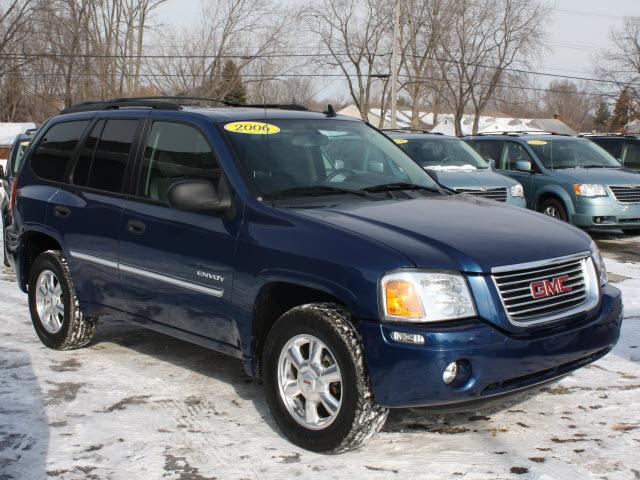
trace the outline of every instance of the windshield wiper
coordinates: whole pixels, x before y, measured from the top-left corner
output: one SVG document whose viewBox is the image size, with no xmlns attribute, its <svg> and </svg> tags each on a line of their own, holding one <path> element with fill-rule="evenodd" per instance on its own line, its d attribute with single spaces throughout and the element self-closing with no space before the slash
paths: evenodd
<svg viewBox="0 0 640 480">
<path fill-rule="evenodd" d="M 378 185 L 361 189 L 362 192 L 382 192 L 398 190 L 424 190 L 433 192 L 438 193 L 444 193 L 439 189 L 415 184 L 402 182 L 398 182 L 392 183 Z"/>
<path fill-rule="evenodd" d="M 269 192 L 263 196 L 268 197 L 278 197 L 301 196 L 317 196 L 326 195 L 349 194 L 364 197 L 368 196 L 366 193 L 361 191 L 321 185 L 314 185 L 316 186 L 296 187 Z"/>
<path fill-rule="evenodd" d="M 581 168 L 583 168 L 587 169 L 588 168 L 619 168 L 619 167 L 607 165 L 586 165 Z"/>
</svg>

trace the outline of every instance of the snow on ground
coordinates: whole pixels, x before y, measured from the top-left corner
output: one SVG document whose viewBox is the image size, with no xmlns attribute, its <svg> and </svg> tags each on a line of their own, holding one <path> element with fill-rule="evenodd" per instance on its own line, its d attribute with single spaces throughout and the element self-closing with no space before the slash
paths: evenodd
<svg viewBox="0 0 640 480">
<path fill-rule="evenodd" d="M 499 407 L 464 414 L 432 415 L 421 409 L 392 411 L 383 431 L 363 449 L 338 456 L 317 455 L 294 447 L 281 436 L 268 412 L 260 386 L 244 374 L 241 362 L 163 335 L 107 319 L 100 322 L 96 341 L 86 349 L 60 353 L 41 346 L 31 326 L 25 295 L 18 290 L 12 273 L 5 269 L 0 278 L 0 480 L 83 479 L 168 479 L 191 480 L 224 479 L 430 478 L 496 479 L 501 478 L 556 479 L 640 479 L 640 263 L 630 263 L 624 255 L 606 255 L 613 281 L 625 292 L 626 318 L 620 343 L 609 356 L 540 391 Z M 638 244 L 632 242 L 623 246 L 638 253 Z"/>
</svg>

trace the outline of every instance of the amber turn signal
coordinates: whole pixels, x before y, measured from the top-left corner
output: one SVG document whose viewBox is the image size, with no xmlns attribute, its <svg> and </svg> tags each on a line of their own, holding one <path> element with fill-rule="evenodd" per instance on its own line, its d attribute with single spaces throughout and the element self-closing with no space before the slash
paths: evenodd
<svg viewBox="0 0 640 480">
<path fill-rule="evenodd" d="M 386 283 L 385 288 L 386 310 L 387 315 L 399 317 L 414 318 L 420 318 L 424 317 L 424 313 L 421 302 L 413 284 L 409 282 L 400 280 L 393 280 Z"/>
</svg>

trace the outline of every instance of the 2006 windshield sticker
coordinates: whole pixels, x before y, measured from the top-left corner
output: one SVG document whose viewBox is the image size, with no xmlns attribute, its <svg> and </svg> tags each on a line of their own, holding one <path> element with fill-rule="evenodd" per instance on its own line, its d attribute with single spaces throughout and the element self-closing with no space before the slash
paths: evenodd
<svg viewBox="0 0 640 480">
<path fill-rule="evenodd" d="M 280 128 L 274 125 L 262 122 L 248 121 L 239 121 L 226 124 L 224 127 L 225 130 L 235 133 L 258 135 L 265 135 L 276 134 L 280 132 Z"/>
</svg>

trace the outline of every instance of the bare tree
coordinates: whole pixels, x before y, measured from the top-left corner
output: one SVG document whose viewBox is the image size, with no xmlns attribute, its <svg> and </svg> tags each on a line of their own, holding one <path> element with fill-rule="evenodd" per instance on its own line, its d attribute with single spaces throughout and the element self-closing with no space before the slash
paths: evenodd
<svg viewBox="0 0 640 480">
<path fill-rule="evenodd" d="M 442 36 L 438 61 L 440 65 L 441 77 L 446 87 L 448 102 L 454 114 L 456 134 L 462 135 L 461 121 L 466 110 L 471 107 L 476 115 L 472 132 L 477 133 L 479 117 L 499 85 L 505 70 L 523 62 L 539 48 L 546 8 L 540 2 L 533 0 L 459 0 L 455 4 L 452 24 L 446 35 Z"/>
<path fill-rule="evenodd" d="M 418 128 L 420 124 L 419 111 L 424 102 L 432 106 L 435 114 L 441 101 L 442 83 L 438 75 L 438 68 L 436 58 L 441 35 L 451 20 L 451 0 L 409 0 L 402 4 L 404 9 L 402 67 L 405 74 L 405 79 L 403 87 L 409 96 L 411 108 L 411 128 Z"/>
<path fill-rule="evenodd" d="M 543 102 L 544 108 L 548 116 L 557 115 L 568 125 L 576 131 L 589 131 L 593 126 L 594 120 L 593 113 L 596 103 L 596 99 L 583 87 L 569 80 L 555 80 L 550 83 L 543 97 Z"/>
<path fill-rule="evenodd" d="M 318 5 L 311 6 L 308 11 L 310 29 L 319 37 L 321 48 L 328 50 L 330 57 L 323 58 L 322 65 L 339 69 L 345 79 L 350 94 L 363 119 L 368 122 L 369 111 L 373 104 L 374 95 L 379 96 L 381 113 L 379 126 L 383 125 L 388 99 L 389 66 L 392 28 L 392 3 L 384 0 L 325 0 Z M 379 78 L 384 79 L 381 86 Z"/>
</svg>

